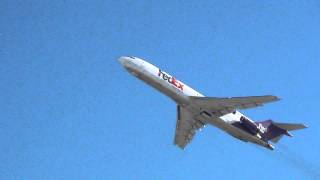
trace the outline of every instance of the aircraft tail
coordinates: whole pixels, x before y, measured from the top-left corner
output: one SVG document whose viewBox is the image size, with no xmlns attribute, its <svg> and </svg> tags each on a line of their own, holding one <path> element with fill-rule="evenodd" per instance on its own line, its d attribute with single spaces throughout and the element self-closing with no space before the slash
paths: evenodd
<svg viewBox="0 0 320 180">
<path fill-rule="evenodd" d="M 269 140 L 275 143 L 277 143 L 283 136 L 284 135 L 291 137 L 292 137 L 292 134 L 288 131 L 303 129 L 308 127 L 303 124 L 284 123 L 273 122 L 275 121 L 269 120 L 265 120 L 267 121 L 255 122 L 261 130 L 262 128 L 263 130 L 262 138 L 263 137 L 266 141 L 270 141 Z"/>
</svg>

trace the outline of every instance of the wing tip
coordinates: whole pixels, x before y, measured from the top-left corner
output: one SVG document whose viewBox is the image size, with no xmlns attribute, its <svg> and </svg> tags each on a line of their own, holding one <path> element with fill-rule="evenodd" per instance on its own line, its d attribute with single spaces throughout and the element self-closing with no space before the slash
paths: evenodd
<svg viewBox="0 0 320 180">
<path fill-rule="evenodd" d="M 176 146 L 182 150 L 186 149 L 185 148 L 185 146 L 183 145 L 179 145 L 181 144 L 174 143 Z"/>
<path fill-rule="evenodd" d="M 302 127 L 305 128 L 309 128 L 309 126 L 305 124 L 301 124 Z"/>
<path fill-rule="evenodd" d="M 275 101 L 279 101 L 282 100 L 280 97 L 272 95 L 268 95 Z"/>
</svg>

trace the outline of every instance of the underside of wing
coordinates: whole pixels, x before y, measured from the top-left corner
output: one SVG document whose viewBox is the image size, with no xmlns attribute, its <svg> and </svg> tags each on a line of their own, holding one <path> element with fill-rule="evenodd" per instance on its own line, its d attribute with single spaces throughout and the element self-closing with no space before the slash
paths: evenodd
<svg viewBox="0 0 320 180">
<path fill-rule="evenodd" d="M 198 120 L 194 119 L 194 117 L 192 113 L 185 109 L 179 106 L 177 106 L 177 118 L 175 136 L 174 143 L 180 147 L 180 148 L 184 149 L 187 144 L 192 140 L 195 134 L 198 129 L 204 127 L 205 124 L 202 122 Z"/>
<path fill-rule="evenodd" d="M 278 97 L 270 95 L 265 95 L 267 96 L 258 96 L 238 97 L 225 98 L 209 97 L 198 97 L 192 96 L 190 97 L 192 101 L 200 107 L 204 109 L 210 110 L 211 112 L 217 116 L 221 116 L 232 112 L 236 109 L 244 109 L 251 108 L 259 106 L 261 106 L 266 103 L 272 102 L 280 100 Z"/>
</svg>

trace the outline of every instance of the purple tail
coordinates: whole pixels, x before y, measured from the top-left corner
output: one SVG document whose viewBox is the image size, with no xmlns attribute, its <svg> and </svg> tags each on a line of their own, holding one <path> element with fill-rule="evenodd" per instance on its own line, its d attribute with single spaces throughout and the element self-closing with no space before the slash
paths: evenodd
<svg viewBox="0 0 320 180">
<path fill-rule="evenodd" d="M 279 141 L 279 139 L 284 135 L 288 135 L 286 136 L 292 137 L 292 136 L 289 132 L 289 131 L 294 130 L 306 128 L 306 126 L 302 124 L 296 124 L 282 123 L 278 123 L 271 120 L 265 120 L 267 121 L 255 122 L 256 124 L 260 130 L 262 138 L 266 141 L 268 141 L 270 140 L 275 143 Z"/>
</svg>

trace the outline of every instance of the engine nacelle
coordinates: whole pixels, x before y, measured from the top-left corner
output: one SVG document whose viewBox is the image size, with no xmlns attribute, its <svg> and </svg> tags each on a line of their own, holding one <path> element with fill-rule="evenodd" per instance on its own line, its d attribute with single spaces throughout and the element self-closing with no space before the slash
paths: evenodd
<svg viewBox="0 0 320 180">
<path fill-rule="evenodd" d="M 244 127 L 245 126 L 251 133 L 256 134 L 260 132 L 260 130 L 256 124 L 243 116 L 242 115 L 240 119 L 241 125 L 242 123 Z"/>
</svg>

